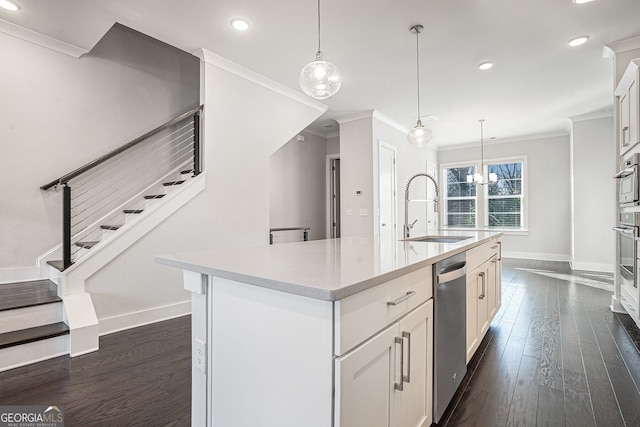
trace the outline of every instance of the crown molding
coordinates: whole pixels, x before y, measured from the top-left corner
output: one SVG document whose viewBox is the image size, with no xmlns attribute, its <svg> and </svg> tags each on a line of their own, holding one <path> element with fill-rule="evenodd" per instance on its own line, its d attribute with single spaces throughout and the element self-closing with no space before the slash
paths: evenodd
<svg viewBox="0 0 640 427">
<path fill-rule="evenodd" d="M 212 65 L 238 76 L 258 85 L 296 101 L 323 113 L 328 110 L 328 106 L 303 94 L 247 68 L 219 55 L 205 49 L 199 49 L 192 54 L 201 59 L 204 63 Z"/>
<path fill-rule="evenodd" d="M 526 135 L 510 138 L 487 140 L 484 141 L 484 146 L 504 144 L 528 141 L 548 139 L 562 137 L 568 137 L 569 133 L 562 131 L 557 131 L 540 134 L 536 134 Z M 446 145 L 438 146 L 438 151 L 448 151 L 474 147 L 479 147 L 480 141 L 475 142 L 469 142 L 451 145 Z"/>
<path fill-rule="evenodd" d="M 640 49 L 640 36 L 636 36 L 638 37 L 634 37 L 627 39 L 618 41 L 605 45 L 605 48 L 612 50 L 614 54 L 618 54 L 636 49 Z"/>
<path fill-rule="evenodd" d="M 50 37 L 4 20 L 0 20 L 0 32 L 10 35 L 23 40 L 61 53 L 78 59 L 89 51 L 82 48 Z"/>
<path fill-rule="evenodd" d="M 613 118 L 614 112 L 613 114 L 613 109 L 609 109 L 605 110 L 597 111 L 576 116 L 570 116 L 569 119 L 572 122 L 578 122 L 606 118 Z"/>
</svg>

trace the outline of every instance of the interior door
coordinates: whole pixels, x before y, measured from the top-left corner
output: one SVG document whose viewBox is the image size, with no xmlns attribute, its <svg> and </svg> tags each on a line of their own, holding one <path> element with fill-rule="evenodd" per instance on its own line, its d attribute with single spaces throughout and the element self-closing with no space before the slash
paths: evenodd
<svg viewBox="0 0 640 427">
<path fill-rule="evenodd" d="M 397 239 L 396 228 L 396 176 L 395 159 L 396 155 L 395 148 L 384 143 L 380 143 L 379 148 L 379 233 L 381 241 L 388 242 L 393 242 Z"/>
</svg>

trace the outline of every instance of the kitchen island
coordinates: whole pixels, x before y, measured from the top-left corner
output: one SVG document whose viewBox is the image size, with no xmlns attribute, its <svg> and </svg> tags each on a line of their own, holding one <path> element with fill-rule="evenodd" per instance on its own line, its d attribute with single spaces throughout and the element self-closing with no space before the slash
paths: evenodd
<svg viewBox="0 0 640 427">
<path fill-rule="evenodd" d="M 467 320 L 467 342 L 472 355 L 481 337 L 477 336 L 499 305 L 500 232 L 448 232 L 468 239 L 450 243 L 410 241 L 381 241 L 376 237 L 357 237 L 215 251 L 192 252 L 158 257 L 157 262 L 184 270 L 184 287 L 192 293 L 192 426 L 332 426 L 367 425 L 429 426 L 432 422 L 433 328 L 433 264 L 464 251 L 467 255 L 467 301 L 460 301 L 472 315 Z"/>
</svg>

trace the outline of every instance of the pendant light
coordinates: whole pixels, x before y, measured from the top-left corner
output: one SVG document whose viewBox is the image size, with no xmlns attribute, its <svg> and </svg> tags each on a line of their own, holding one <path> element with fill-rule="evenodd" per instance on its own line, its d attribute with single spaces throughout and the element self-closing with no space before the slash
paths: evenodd
<svg viewBox="0 0 640 427">
<path fill-rule="evenodd" d="M 476 184 L 485 185 L 487 182 L 492 184 L 497 182 L 497 173 L 488 173 L 488 180 L 485 180 L 483 175 L 484 171 L 484 145 L 483 126 L 485 119 L 479 120 L 480 124 L 481 142 L 481 166 L 480 171 L 472 175 L 471 174 L 467 175 L 467 182 Z"/>
<path fill-rule="evenodd" d="M 316 99 L 325 99 L 335 94 L 340 89 L 342 77 L 339 70 L 333 63 L 324 60 L 322 52 L 320 48 L 320 0 L 318 0 L 318 49 L 315 60 L 305 65 L 301 71 L 299 79 L 300 85 L 305 94 Z"/>
<path fill-rule="evenodd" d="M 416 35 L 416 58 L 417 80 L 417 122 L 415 127 L 409 131 L 408 136 L 407 135 L 409 144 L 418 147 L 422 147 L 428 144 L 432 139 L 432 133 L 430 129 L 426 127 L 424 127 L 421 121 L 420 108 L 420 82 L 419 59 L 419 34 L 423 31 L 424 27 L 421 25 L 415 25 L 410 28 L 410 32 Z"/>
</svg>

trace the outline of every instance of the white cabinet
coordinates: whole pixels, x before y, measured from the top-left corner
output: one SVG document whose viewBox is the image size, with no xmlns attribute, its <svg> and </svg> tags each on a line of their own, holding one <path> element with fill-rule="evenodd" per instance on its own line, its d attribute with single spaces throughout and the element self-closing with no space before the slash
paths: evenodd
<svg viewBox="0 0 640 427">
<path fill-rule="evenodd" d="M 491 241 L 486 244 L 473 249 L 468 253 L 467 260 L 468 267 L 466 297 L 467 317 L 466 321 L 467 333 L 467 363 L 471 359 L 488 330 L 491 323 L 501 305 L 501 272 L 500 241 Z"/>
<path fill-rule="evenodd" d="M 623 75 L 615 91 L 618 101 L 618 111 L 619 115 L 618 126 L 620 149 L 620 156 L 640 142 L 640 130 L 639 123 L 640 119 L 639 112 L 639 96 L 640 76 L 639 72 L 640 66 L 640 59 L 636 59 L 631 61 L 627 69 Z"/>
<path fill-rule="evenodd" d="M 429 300 L 398 321 L 336 360 L 335 427 L 361 426 L 374 427 L 378 426 L 419 427 L 431 425 L 432 411 L 433 300 Z"/>
</svg>

